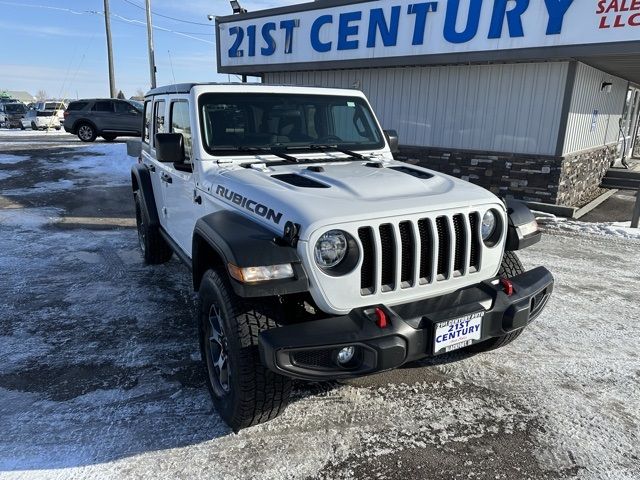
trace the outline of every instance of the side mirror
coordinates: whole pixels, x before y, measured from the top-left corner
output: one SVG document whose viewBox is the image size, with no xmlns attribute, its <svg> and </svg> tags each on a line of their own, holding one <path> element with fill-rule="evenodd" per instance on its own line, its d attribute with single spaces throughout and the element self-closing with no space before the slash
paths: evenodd
<svg viewBox="0 0 640 480">
<path fill-rule="evenodd" d="M 384 133 L 390 148 L 392 154 L 396 154 L 399 153 L 399 143 L 398 134 L 396 130 L 385 130 Z"/>
<path fill-rule="evenodd" d="M 166 163 L 183 164 L 185 160 L 185 155 L 184 142 L 182 134 L 176 133 L 157 133 L 155 136 L 155 140 L 156 158 L 159 162 Z"/>
<path fill-rule="evenodd" d="M 135 139 L 133 140 L 127 140 L 127 155 L 135 158 L 139 158 L 141 156 L 142 150 L 142 143 L 141 139 Z"/>
</svg>

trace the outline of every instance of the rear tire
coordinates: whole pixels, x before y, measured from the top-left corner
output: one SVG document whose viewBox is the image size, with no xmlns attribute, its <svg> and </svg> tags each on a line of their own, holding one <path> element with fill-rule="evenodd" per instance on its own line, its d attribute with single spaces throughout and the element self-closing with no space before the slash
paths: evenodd
<svg viewBox="0 0 640 480">
<path fill-rule="evenodd" d="M 251 303 L 237 296 L 234 292 L 225 273 L 210 269 L 204 274 L 198 294 L 198 318 L 201 353 L 207 377 L 207 384 L 214 404 L 222 419 L 235 431 L 271 420 L 283 412 L 288 403 L 292 382 L 290 378 L 276 374 L 262 364 L 259 353 L 258 340 L 260 332 L 278 326 L 267 300 L 256 303 Z"/>
<path fill-rule="evenodd" d="M 484 352 L 494 350 L 502 347 L 512 342 L 520 336 L 524 329 L 522 328 L 500 337 L 496 337 L 474 345 L 470 349 L 479 352 Z M 513 252 L 505 252 L 498 275 L 502 278 L 511 278 L 525 272 L 524 268 L 517 255 Z"/>
<path fill-rule="evenodd" d="M 25 129 L 24 123 L 23 125 L 21 122 L 20 127 L 20 129 L 24 131 Z"/>
<path fill-rule="evenodd" d="M 35 131 L 39 130 L 38 129 L 38 128 L 35 122 L 31 122 L 31 129 Z"/>
<path fill-rule="evenodd" d="M 96 129 L 91 125 L 87 123 L 83 123 L 78 126 L 77 131 L 77 135 L 80 140 L 84 142 L 92 142 L 96 140 L 97 134 Z"/>
<path fill-rule="evenodd" d="M 145 263 L 152 265 L 165 263 L 171 259 L 173 253 L 170 247 L 161 235 L 159 227 L 151 227 L 148 212 L 139 192 L 135 192 L 134 197 L 136 213 L 136 221 L 139 244 Z"/>
</svg>

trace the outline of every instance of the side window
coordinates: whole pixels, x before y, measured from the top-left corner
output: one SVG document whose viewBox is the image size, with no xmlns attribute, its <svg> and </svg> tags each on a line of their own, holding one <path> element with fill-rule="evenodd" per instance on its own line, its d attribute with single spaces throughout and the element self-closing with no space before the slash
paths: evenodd
<svg viewBox="0 0 640 480">
<path fill-rule="evenodd" d="M 135 110 L 133 106 L 130 104 L 126 102 L 122 101 L 117 101 L 119 102 L 115 102 L 115 112 L 125 114 Z"/>
<path fill-rule="evenodd" d="M 183 134 L 185 150 L 185 161 L 190 163 L 192 156 L 191 154 L 192 150 L 192 138 L 189 114 L 189 103 L 186 101 L 176 101 L 171 103 L 170 116 L 170 132 Z"/>
<path fill-rule="evenodd" d="M 345 105 L 332 105 L 330 108 L 330 116 L 332 117 L 334 130 L 333 134 L 339 137 L 346 142 L 355 144 L 368 141 L 372 142 L 377 140 L 375 133 L 371 131 L 364 115 L 362 108 L 350 101 Z"/>
<path fill-rule="evenodd" d="M 144 108 L 144 126 L 143 141 L 148 144 L 150 139 L 150 133 L 152 118 L 152 101 L 145 101 Z"/>
<path fill-rule="evenodd" d="M 113 102 L 109 101 L 96 101 L 92 108 L 92 111 L 99 112 L 112 112 L 114 111 L 113 106 Z"/>
<path fill-rule="evenodd" d="M 155 138 L 155 134 L 160 133 L 166 133 L 165 126 L 165 121 L 164 117 L 165 113 L 165 101 L 161 100 L 154 103 L 154 129 L 153 133 Z"/>
</svg>

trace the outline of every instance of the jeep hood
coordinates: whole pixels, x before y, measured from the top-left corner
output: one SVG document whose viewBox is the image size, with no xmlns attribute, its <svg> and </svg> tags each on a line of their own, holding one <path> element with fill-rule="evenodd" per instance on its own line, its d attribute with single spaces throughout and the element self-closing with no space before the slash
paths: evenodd
<svg viewBox="0 0 640 480">
<path fill-rule="evenodd" d="M 343 223 L 453 209 L 464 209 L 490 203 L 495 204 L 500 201 L 487 190 L 469 183 L 437 172 L 400 162 L 373 162 L 364 160 L 339 163 L 325 163 L 276 166 L 229 167 L 220 171 L 218 175 L 204 173 L 204 188 L 216 198 L 236 208 L 281 233 L 286 221 L 301 224 L 301 240 L 305 240 L 316 229 Z M 277 213 L 268 219 L 246 208 L 249 201 L 249 206 L 261 205 Z"/>
</svg>

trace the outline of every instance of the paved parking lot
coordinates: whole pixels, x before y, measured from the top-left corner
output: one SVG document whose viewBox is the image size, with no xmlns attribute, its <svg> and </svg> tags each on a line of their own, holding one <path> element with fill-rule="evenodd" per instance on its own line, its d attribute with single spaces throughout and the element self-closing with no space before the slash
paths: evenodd
<svg viewBox="0 0 640 480">
<path fill-rule="evenodd" d="M 640 364 L 636 339 L 640 314 L 640 241 L 556 231 L 522 256 L 526 266 L 546 265 L 556 275 L 556 293 L 542 317 L 515 343 L 499 351 L 449 362 L 456 357 L 410 365 L 400 370 L 342 384 L 297 385 L 294 401 L 281 418 L 234 435 L 218 418 L 206 392 L 192 318 L 193 298 L 188 271 L 176 260 L 159 267 L 145 267 L 138 252 L 128 174 L 133 159 L 126 157 L 125 144 L 98 142 L 89 146 L 66 134 L 0 131 L 0 446 L 0 478 L 46 479 L 111 478 L 257 478 L 548 479 L 563 478 L 632 480 L 640 478 Z"/>
</svg>

